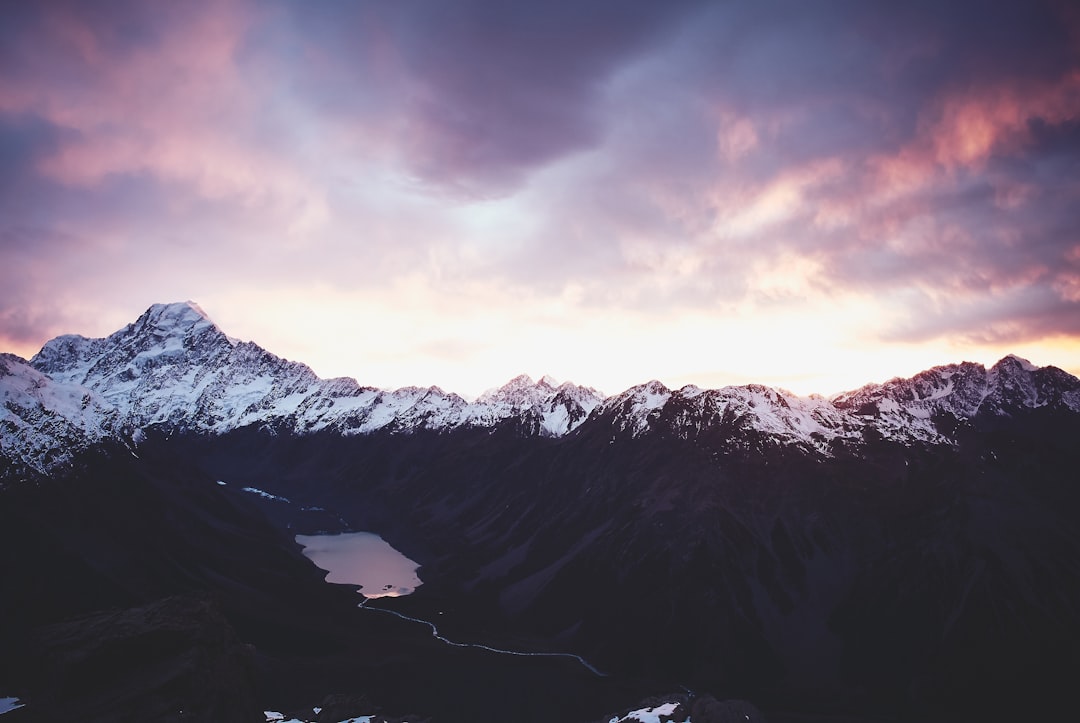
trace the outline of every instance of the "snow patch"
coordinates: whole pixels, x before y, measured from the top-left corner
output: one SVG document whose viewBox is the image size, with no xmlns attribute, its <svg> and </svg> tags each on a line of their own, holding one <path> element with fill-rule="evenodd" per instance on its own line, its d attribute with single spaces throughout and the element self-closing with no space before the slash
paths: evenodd
<svg viewBox="0 0 1080 723">
<path fill-rule="evenodd" d="M 0 714 L 7 713 L 23 707 L 24 706 L 17 697 L 0 697 Z"/>
<path fill-rule="evenodd" d="M 286 719 L 283 713 L 276 711 L 269 710 L 264 711 L 265 723 L 313 723 L 314 719 L 304 720 L 297 718 L 292 718 Z M 354 717 L 342 721 L 339 723 L 371 723 L 374 718 L 372 714 L 366 716 Z M 316 717 L 321 712 L 322 708 L 316 707 L 311 709 Z"/>
<path fill-rule="evenodd" d="M 242 491 L 257 495 L 266 499 L 286 503 L 290 503 L 289 499 L 269 493 L 260 489 L 252 487 L 243 487 Z M 218 484 L 222 484 L 220 480 Z"/>
<path fill-rule="evenodd" d="M 629 723 L 632 721 L 636 721 L 640 723 L 661 723 L 661 716 L 671 716 L 678 706 L 678 703 L 668 703 L 652 708 L 645 708 L 633 711 L 622 717 L 617 716 L 610 719 L 609 723 Z M 686 723 L 690 723 L 688 718 Z"/>
<path fill-rule="evenodd" d="M 998 362 L 999 364 L 1003 361 L 1009 360 L 1018 364 L 1020 368 L 1027 372 L 1033 372 L 1039 370 L 1033 363 L 1026 359 L 1013 354 L 1009 354 L 1000 361 Z"/>
</svg>

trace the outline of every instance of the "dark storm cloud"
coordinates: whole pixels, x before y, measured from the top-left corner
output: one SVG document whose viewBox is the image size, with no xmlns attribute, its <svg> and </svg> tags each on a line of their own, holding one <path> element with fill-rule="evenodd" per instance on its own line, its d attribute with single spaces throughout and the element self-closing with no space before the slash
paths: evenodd
<svg viewBox="0 0 1080 723">
<path fill-rule="evenodd" d="M 1072 334 L 1072 326 L 1061 324 L 1075 304 L 1079 195 L 1075 179 L 1074 133 L 1080 106 L 1080 48 L 1077 17 L 1062 3 L 793 3 L 719 4 L 679 37 L 682 48 L 669 50 L 672 63 L 647 81 L 668 80 L 715 112 L 659 121 L 648 148 L 630 152 L 614 173 L 650 179 L 657 206 L 680 194 L 690 208 L 667 213 L 703 253 L 702 274 L 668 291 L 691 304 L 711 291 L 713 298 L 735 298 L 747 291 L 729 277 L 732 263 L 746 271 L 748 261 L 802 255 L 821 267 L 809 282 L 820 291 L 861 289 L 867 293 L 920 289 L 939 297 L 957 295 L 956 305 L 940 304 L 932 316 L 912 307 L 904 328 L 926 324 L 924 338 L 943 333 L 977 333 L 991 322 L 1015 338 L 1038 336 L 1055 327 Z M 718 153 L 680 154 L 679 139 L 699 136 L 712 119 L 719 135 Z M 700 232 L 700 214 L 716 211 L 717 234 Z M 607 192 L 641 203 L 625 183 L 612 182 Z M 669 233 L 658 244 L 676 245 L 677 234 Z M 713 192 L 693 201 L 694 193 L 711 185 Z M 1018 303 L 1014 317 L 1002 297 Z M 660 91 L 662 101 L 678 96 Z"/>
<path fill-rule="evenodd" d="M 334 56 L 337 60 L 328 71 L 334 82 L 314 81 L 319 100 L 338 110 L 369 114 L 372 89 L 397 117 L 399 142 L 413 172 L 426 183 L 464 194 L 499 195 L 512 191 L 528 172 L 568 154 L 598 144 L 604 131 L 603 86 L 620 67 L 664 38 L 666 32 L 700 1 L 665 2 L 593 0 L 571 3 L 510 3 L 497 0 L 472 0 L 450 3 L 434 0 L 427 2 L 329 3 L 294 8 L 303 27 L 313 32 L 304 41 L 312 46 L 309 57 Z"/>
<path fill-rule="evenodd" d="M 42 159 L 55 152 L 70 133 L 35 115 L 29 114 L 0 114 L 0 208 L 11 214 L 16 210 L 11 204 L 36 174 L 35 167 Z"/>
<path fill-rule="evenodd" d="M 32 77 L 38 82 L 72 93 L 84 93 L 92 90 L 100 79 L 99 53 L 108 56 L 112 62 L 140 62 L 140 54 L 154 52 L 176 29 L 185 27 L 192 10 L 184 3 L 175 3 L 162 0 L 102 0 L 88 3 L 77 0 L 45 0 L 41 2 L 5 2 L 0 25 L 0 58 L 7 73 L 14 77 Z"/>
<path fill-rule="evenodd" d="M 696 26 L 709 61 L 696 63 L 689 73 L 715 78 L 717 89 L 725 89 L 747 107 L 769 107 L 819 98 L 880 100 L 900 118 L 909 118 L 926 97 L 949 88 L 969 89 L 973 84 L 993 86 L 1008 78 L 1043 79 L 1072 71 L 1077 59 L 1075 27 L 1068 3 L 1052 1 L 981 0 L 942 2 L 916 0 L 903 3 L 857 0 L 810 3 L 794 0 L 779 0 L 770 2 L 717 4 L 709 22 Z"/>
<path fill-rule="evenodd" d="M 5 3 L 0 13 L 0 239 L 4 307 L 13 310 L 44 289 L 87 288 L 139 265 L 144 277 L 161 278 L 159 261 L 204 280 L 224 280 L 228 271 L 269 283 L 303 272 L 338 287 L 422 270 L 448 283 L 480 278 L 553 296 L 572 286 L 584 304 L 666 311 L 723 309 L 748 298 L 783 304 L 801 294 L 874 294 L 897 305 L 886 336 L 915 340 L 951 334 L 986 340 L 1078 333 L 1071 318 L 1080 294 L 1080 16 L 1067 2 L 973 1 L 673 2 L 597 0 L 531 4 L 504 0 L 329 2 L 75 2 Z M 489 211 L 478 199 L 512 204 L 505 227 L 469 225 Z M 36 317 L 8 310 L 0 321 L 0 335 L 24 336 Z M 787 286 L 757 278 L 773 266 L 813 269 Z"/>
</svg>

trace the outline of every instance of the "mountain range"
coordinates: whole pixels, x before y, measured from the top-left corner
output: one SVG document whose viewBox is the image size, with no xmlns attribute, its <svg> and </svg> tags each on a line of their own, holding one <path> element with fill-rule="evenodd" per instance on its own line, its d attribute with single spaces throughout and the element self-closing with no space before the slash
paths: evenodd
<svg viewBox="0 0 1080 723">
<path fill-rule="evenodd" d="M 152 305 L 135 323 L 101 340 L 66 334 L 50 341 L 28 362 L 6 353 L 0 359 L 4 407 L 2 444 L 6 457 L 43 473 L 85 446 L 110 438 L 126 438 L 136 445 L 145 429 L 167 429 L 185 433 L 222 434 L 249 426 L 297 435 L 327 430 L 347 436 L 379 432 L 404 433 L 513 425 L 529 436 L 563 437 L 587 421 L 591 414 L 612 416 L 620 434 L 642 435 L 663 416 L 684 438 L 719 428 L 753 430 L 782 443 L 829 455 L 831 447 L 878 436 L 904 443 L 951 443 L 958 425 L 981 415 L 1006 415 L 1012 410 L 1040 408 L 1080 411 L 1080 380 L 1055 367 L 1038 368 L 1013 355 L 988 368 L 969 362 L 936 367 L 912 378 L 871 385 L 827 399 L 816 395 L 800 397 L 784 391 L 753 384 L 706 390 L 690 385 L 674 391 L 653 380 L 606 399 L 593 388 L 522 375 L 470 402 L 436 387 L 407 387 L 391 391 L 362 386 L 352 378 L 319 379 L 306 365 L 282 359 L 254 344 L 227 337 L 194 302 Z"/>
<path fill-rule="evenodd" d="M 748 698 L 772 720 L 994 720 L 1058 709 L 1080 669 L 1080 379 L 1009 355 L 990 368 L 964 361 L 824 399 L 756 385 L 670 389 L 653 380 L 607 398 L 589 387 L 521 376 L 471 401 L 435 387 L 380 390 L 347 378 L 320 379 L 307 367 L 226 335 L 193 302 L 154 305 L 132 324 L 101 340 L 68 335 L 51 340 L 30 360 L 0 355 L 0 527 L 4 532 L 1 684 L 16 685 L 39 712 L 115 721 L 120 701 L 142 716 L 161 701 L 200 700 L 210 719 L 247 720 L 253 705 L 296 706 L 332 693 L 363 694 L 385 709 L 443 720 L 590 721 L 664 691 L 680 697 L 696 723 L 727 714 L 700 701 Z M 436 621 L 446 637 L 516 650 L 573 652 L 604 676 L 556 659 L 500 659 L 442 645 L 406 622 L 356 609 L 353 591 L 327 584 L 291 539 L 297 533 L 373 530 L 421 564 L 422 585 L 414 594 L 378 604 L 405 616 Z M 98 617 L 72 631 L 70 619 L 111 610 L 142 620 L 163 606 L 202 642 L 206 628 L 246 643 L 245 662 L 229 688 L 199 697 L 183 662 L 211 654 L 188 640 L 164 667 L 178 672 L 167 680 L 136 675 L 112 658 L 100 695 L 74 681 L 87 672 L 70 660 L 99 661 L 111 637 Z"/>
</svg>

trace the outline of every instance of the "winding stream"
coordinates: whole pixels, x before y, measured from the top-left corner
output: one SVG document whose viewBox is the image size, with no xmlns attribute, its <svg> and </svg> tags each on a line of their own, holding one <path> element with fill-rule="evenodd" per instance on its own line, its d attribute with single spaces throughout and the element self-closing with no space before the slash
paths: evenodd
<svg viewBox="0 0 1080 723">
<path fill-rule="evenodd" d="M 303 546 L 303 554 L 311 559 L 320 568 L 328 571 L 327 581 L 361 586 L 363 599 L 359 605 L 362 609 L 381 612 L 428 627 L 435 638 L 446 645 L 462 648 L 474 648 L 498 654 L 525 657 L 552 657 L 573 659 L 597 677 L 608 677 L 582 657 L 572 653 L 548 652 L 532 652 L 503 649 L 477 643 L 464 643 L 451 640 L 440 634 L 437 627 L 433 622 L 384 608 L 366 606 L 369 599 L 409 595 L 422 583 L 415 574 L 418 566 L 387 543 L 379 535 L 368 532 L 332 535 L 296 536 L 296 541 Z"/>
<path fill-rule="evenodd" d="M 366 598 L 359 606 L 365 610 L 381 612 L 392 615 L 405 620 L 424 625 L 430 628 L 434 637 L 445 644 L 455 647 L 464 648 L 475 648 L 498 654 L 526 657 L 552 657 L 569 658 L 575 660 L 592 673 L 599 677 L 607 677 L 607 675 L 580 656 L 572 653 L 556 652 L 532 652 L 503 649 L 477 643 L 464 643 L 451 640 L 440 634 L 436 625 L 430 621 L 406 615 L 402 613 L 384 608 L 374 607 L 366 607 Z"/>
</svg>

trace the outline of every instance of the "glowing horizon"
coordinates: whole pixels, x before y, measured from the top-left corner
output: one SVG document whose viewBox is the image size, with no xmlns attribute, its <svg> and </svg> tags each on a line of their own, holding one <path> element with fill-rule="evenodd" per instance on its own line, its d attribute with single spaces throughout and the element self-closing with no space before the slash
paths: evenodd
<svg viewBox="0 0 1080 723">
<path fill-rule="evenodd" d="M 370 364 L 367 374 L 348 368 L 348 355 L 334 352 L 320 357 L 319 350 L 325 346 L 319 334 L 347 323 L 348 310 L 340 316 L 322 317 L 314 325 L 307 314 L 317 312 L 292 306 L 287 328 L 306 331 L 280 337 L 278 345 L 264 343 L 258 336 L 279 330 L 283 316 L 278 312 L 262 317 L 248 317 L 244 329 L 253 333 L 237 334 L 231 326 L 219 323 L 216 315 L 198 300 L 193 300 L 224 333 L 241 340 L 253 342 L 278 356 L 306 364 L 322 378 L 351 377 L 363 385 L 387 389 L 436 386 L 472 400 L 485 391 L 498 387 L 522 373 L 536 381 L 545 376 L 595 388 L 608 397 L 654 379 L 675 390 L 688 384 L 707 389 L 755 383 L 782 389 L 804 396 L 817 394 L 828 397 L 872 383 L 881 383 L 897 377 L 908 377 L 935 366 L 970 361 L 989 367 L 1008 354 L 1015 354 L 1039 366 L 1062 366 L 1050 360 L 1056 349 L 1029 345 L 1018 351 L 985 347 L 976 357 L 970 353 L 974 347 L 966 346 L 964 358 L 936 359 L 939 347 L 907 348 L 902 354 L 861 351 L 850 347 L 848 363 L 836 363 L 836 358 L 823 355 L 791 361 L 792 350 L 783 346 L 752 350 L 734 355 L 733 366 L 753 364 L 758 371 L 755 376 L 722 369 L 723 361 L 714 369 L 693 369 L 694 362 L 665 376 L 655 375 L 633 378 L 605 373 L 606 359 L 598 358 L 589 363 L 568 364 L 560 356 L 546 357 L 540 344 L 519 355 L 533 359 L 524 366 L 516 367 L 518 356 L 505 348 L 526 348 L 521 338 L 510 344 L 487 347 L 497 357 L 494 364 L 477 367 L 467 354 L 459 363 L 441 365 L 442 378 L 435 379 L 424 358 L 413 366 L 404 362 L 408 350 L 387 349 L 380 364 Z M 620 353 L 630 353 L 642 342 L 630 329 L 613 348 Z M 551 368 L 584 373 L 615 380 L 614 386 L 597 385 L 591 378 L 554 373 Z M 105 337 L 133 322 L 145 309 L 140 310 L 108 331 L 92 334 L 70 331 L 91 338 Z M 367 331 L 379 335 L 408 324 L 402 320 L 386 319 L 382 328 Z M 662 344 L 642 356 L 660 358 L 671 350 Z M 676 328 L 669 331 L 673 339 L 686 337 L 684 330 Z M 40 349 L 40 344 L 19 355 L 28 359 Z M 491 367 L 498 370 L 499 377 L 484 376 Z M 1075 376 L 1079 370 L 1064 368 Z M 315 306 L 322 315 L 326 307 Z M 658 368 L 666 366 L 660 361 L 654 362 Z"/>
</svg>

